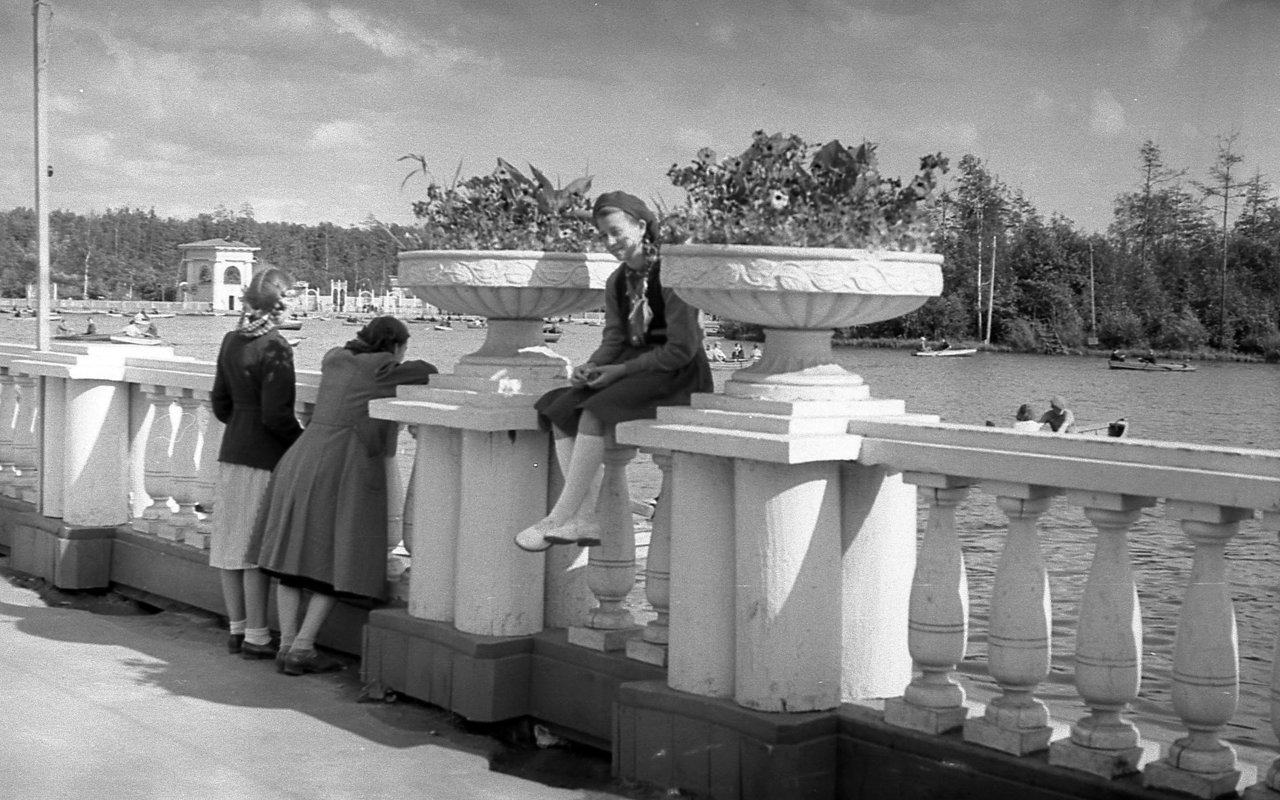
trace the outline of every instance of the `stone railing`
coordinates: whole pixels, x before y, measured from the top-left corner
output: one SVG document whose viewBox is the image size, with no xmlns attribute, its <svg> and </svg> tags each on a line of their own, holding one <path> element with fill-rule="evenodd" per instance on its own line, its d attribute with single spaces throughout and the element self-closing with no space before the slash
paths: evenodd
<svg viewBox="0 0 1280 800">
<path fill-rule="evenodd" d="M 1244 521 L 1260 514 L 1265 528 L 1280 532 L 1280 453 L 1085 437 L 1051 437 L 942 424 L 855 420 L 848 430 L 862 438 L 858 462 L 901 471 L 929 509 L 912 582 L 908 642 L 918 673 L 900 697 L 887 701 L 884 719 L 892 724 L 935 734 L 960 728 L 966 741 L 1021 756 L 1048 748 L 1050 763 L 1111 778 L 1139 771 L 1143 734 L 1124 712 L 1137 698 L 1142 675 L 1143 627 L 1128 534 L 1144 509 L 1160 504 L 1164 518 L 1177 522 L 1193 550 L 1193 562 L 1182 601 L 1173 654 L 1172 705 L 1186 732 L 1143 768 L 1144 785 L 1212 798 L 1235 791 L 1241 775 L 1233 748 L 1220 739 L 1237 709 L 1239 670 L 1235 617 L 1229 590 L 1225 549 Z M 1088 712 L 1071 725 L 1069 736 L 1052 742 L 1047 708 L 1035 692 L 1049 674 L 1052 642 L 1051 602 L 1039 522 L 1054 495 L 1081 509 L 1095 529 L 1092 561 L 1079 607 L 1074 662 L 1075 687 Z M 980 716 L 969 717 L 964 691 L 951 676 L 965 654 L 969 619 L 963 531 L 956 528 L 956 508 L 972 490 L 993 495 L 1009 526 L 991 590 L 986 665 L 1001 690 Z M 1273 766 L 1264 785 L 1280 789 Z"/>
</svg>

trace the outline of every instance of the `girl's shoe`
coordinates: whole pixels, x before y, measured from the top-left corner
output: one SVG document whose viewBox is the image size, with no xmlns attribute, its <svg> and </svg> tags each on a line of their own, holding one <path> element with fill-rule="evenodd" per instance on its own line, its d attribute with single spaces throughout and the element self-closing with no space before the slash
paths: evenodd
<svg viewBox="0 0 1280 800">
<path fill-rule="evenodd" d="M 309 673 L 318 673 L 338 671 L 345 667 L 341 662 L 316 650 L 302 650 L 290 649 L 283 660 L 283 670 L 285 674 L 297 676 Z"/>
<path fill-rule="evenodd" d="M 552 544 L 575 544 L 582 547 L 596 546 L 601 543 L 601 527 L 598 517 L 591 515 L 589 516 L 576 516 L 563 525 L 552 529 L 544 535 L 545 540 Z"/>
<path fill-rule="evenodd" d="M 547 550 L 554 542 L 547 536 L 558 528 L 546 518 L 518 533 L 515 538 L 516 545 L 527 552 L 541 552 Z"/>
<path fill-rule="evenodd" d="M 276 672 L 283 674 L 285 673 L 285 660 L 290 648 L 286 647 L 282 647 L 276 652 L 275 659 Z"/>
<path fill-rule="evenodd" d="M 241 647 L 241 657 L 245 659 L 250 660 L 274 658 L 277 655 L 278 649 L 269 643 L 265 645 L 258 645 L 244 640 Z"/>
<path fill-rule="evenodd" d="M 240 654 L 242 650 L 244 637 L 244 634 L 229 634 L 227 641 L 227 651 L 231 654 Z"/>
</svg>

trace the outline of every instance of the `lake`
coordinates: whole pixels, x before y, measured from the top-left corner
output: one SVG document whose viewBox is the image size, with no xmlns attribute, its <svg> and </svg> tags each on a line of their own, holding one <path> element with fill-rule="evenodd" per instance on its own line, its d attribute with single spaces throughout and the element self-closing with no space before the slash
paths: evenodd
<svg viewBox="0 0 1280 800">
<path fill-rule="evenodd" d="M 836 360 L 865 379 L 875 397 L 906 399 L 908 411 L 937 414 L 946 422 L 1009 425 L 1022 402 L 1044 411 L 1050 394 L 1064 395 L 1081 425 L 1099 425 L 1125 416 L 1133 437 L 1280 450 L 1280 365 L 1198 361 L 1196 373 L 1109 371 L 1104 358 L 983 353 L 971 358 L 918 359 L 905 350 L 837 348 Z M 1144 682 L 1135 710 L 1143 726 L 1179 727 L 1171 710 L 1169 685 L 1173 638 L 1193 550 L 1178 526 L 1166 522 L 1159 507 L 1147 510 L 1132 531 L 1130 541 L 1144 617 Z M 1280 616 L 1274 538 L 1250 521 L 1228 548 L 1229 570 L 1239 627 L 1241 660 L 1241 709 L 1227 735 L 1239 744 L 1272 746 L 1274 739 L 1267 721 L 1272 646 Z M 1054 643 L 1053 673 L 1042 692 L 1069 701 L 1075 696 L 1070 680 L 1078 604 L 1093 550 L 1093 528 L 1079 511 L 1058 498 L 1042 519 L 1042 541 L 1053 595 Z M 972 616 L 969 658 L 961 670 L 975 683 L 991 684 L 985 673 L 986 616 L 995 567 L 1004 538 L 1005 520 L 990 496 L 976 492 L 957 514 L 968 566 Z M 162 334 L 179 354 L 213 360 L 223 333 L 235 323 L 231 317 L 179 317 L 157 321 Z M 428 324 L 412 324 L 409 358 L 426 358 L 448 373 L 459 357 L 480 347 L 485 331 L 463 328 L 441 333 Z M 325 351 L 353 337 L 358 328 L 312 318 L 290 335 L 304 338 L 295 352 L 298 369 L 317 369 Z M 599 342 L 600 328 L 568 323 L 554 348 L 578 364 Z M 631 482 L 636 496 L 653 497 L 659 484 L 656 468 L 643 456 L 631 469 Z M 0 317 L 0 339 L 34 342 L 34 322 Z M 124 319 L 97 316 L 99 330 L 106 331 Z M 68 326 L 83 328 L 83 316 L 67 316 Z M 733 373 L 716 371 L 717 388 Z"/>
</svg>

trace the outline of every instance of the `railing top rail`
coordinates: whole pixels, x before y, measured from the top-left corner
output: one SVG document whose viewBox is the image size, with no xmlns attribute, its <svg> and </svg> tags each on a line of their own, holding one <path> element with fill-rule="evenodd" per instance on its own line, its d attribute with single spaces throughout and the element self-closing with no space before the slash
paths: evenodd
<svg viewBox="0 0 1280 800">
<path fill-rule="evenodd" d="M 1280 510 L 1280 451 L 1216 447 L 1184 443 L 1019 433 L 974 426 L 901 420 L 877 421 L 863 419 L 850 422 L 849 433 L 864 436 L 858 461 L 864 464 L 889 466 L 893 469 L 964 477 L 976 480 L 1039 485 L 1071 490 L 1165 498 L 1274 512 Z"/>
</svg>

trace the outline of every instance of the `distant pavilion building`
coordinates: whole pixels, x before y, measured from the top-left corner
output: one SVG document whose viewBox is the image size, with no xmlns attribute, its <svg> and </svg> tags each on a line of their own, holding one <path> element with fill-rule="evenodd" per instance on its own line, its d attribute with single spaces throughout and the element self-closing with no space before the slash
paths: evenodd
<svg viewBox="0 0 1280 800">
<path fill-rule="evenodd" d="M 178 245 L 183 254 L 182 264 L 186 277 L 182 300 L 186 302 L 208 303 L 211 310 L 238 310 L 244 287 L 250 280 L 255 270 L 255 254 L 260 248 L 239 242 L 218 238 L 197 242 Z"/>
</svg>

